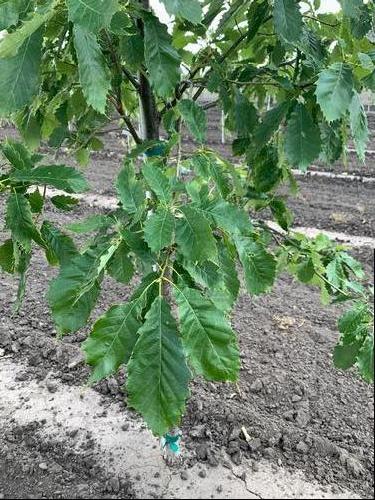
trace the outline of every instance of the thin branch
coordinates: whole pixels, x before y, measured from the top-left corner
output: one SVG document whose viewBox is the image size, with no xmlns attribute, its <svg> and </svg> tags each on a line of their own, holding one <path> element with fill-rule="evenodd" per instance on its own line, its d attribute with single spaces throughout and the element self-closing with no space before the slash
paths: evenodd
<svg viewBox="0 0 375 500">
<path fill-rule="evenodd" d="M 140 84 L 139 82 L 125 67 L 121 66 L 122 70 L 122 71 L 124 74 L 132 84 L 137 91 L 141 90 L 140 89 Z"/>
<path fill-rule="evenodd" d="M 320 19 L 316 17 L 307 15 L 306 14 L 302 16 L 305 18 L 307 18 L 316 21 L 326 26 L 332 27 L 336 27 L 340 25 L 340 23 L 337 23 L 333 24 L 323 21 Z"/>
<path fill-rule="evenodd" d="M 206 110 L 216 107 L 219 102 L 220 102 L 218 98 L 217 100 L 211 102 L 206 104 L 207 105 L 202 106 L 203 109 Z"/>
<path fill-rule="evenodd" d="M 227 79 L 226 81 L 234 84 L 243 86 L 254 85 L 268 85 L 277 87 L 281 87 L 280 86 L 278 83 L 269 81 L 250 81 L 244 82 L 235 80 Z"/>
<path fill-rule="evenodd" d="M 126 114 L 121 101 L 118 102 L 113 96 L 110 96 L 109 98 L 118 113 L 124 121 L 126 125 L 136 144 L 140 144 L 143 142 L 142 141 L 138 135 L 138 134 L 130 119 Z"/>
</svg>

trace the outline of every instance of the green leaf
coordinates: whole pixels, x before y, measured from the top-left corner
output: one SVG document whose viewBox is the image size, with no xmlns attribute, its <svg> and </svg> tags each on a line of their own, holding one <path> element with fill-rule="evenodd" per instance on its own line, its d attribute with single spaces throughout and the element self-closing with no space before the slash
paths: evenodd
<svg viewBox="0 0 375 500">
<path fill-rule="evenodd" d="M 24 195 L 16 193 L 12 193 L 7 200 L 6 221 L 6 226 L 12 233 L 12 238 L 20 244 L 26 252 L 29 252 L 31 248 L 31 241 L 33 240 L 40 245 L 43 246 L 43 242 L 37 229 L 34 224 L 30 205 Z"/>
<path fill-rule="evenodd" d="M 247 15 L 249 27 L 248 36 L 247 40 L 250 41 L 254 38 L 258 31 L 261 25 L 266 22 L 269 10 L 269 5 L 268 0 L 265 0 L 260 3 L 256 2 L 252 2 L 249 8 Z"/>
<path fill-rule="evenodd" d="M 120 200 L 125 211 L 130 214 L 134 214 L 144 205 L 145 196 L 143 191 L 142 186 L 135 178 L 134 168 L 127 163 L 121 171 L 119 175 L 116 183 L 116 187 Z"/>
<path fill-rule="evenodd" d="M 314 123 L 310 114 L 307 110 L 305 106 L 301 104 L 297 104 L 292 113 L 288 122 L 288 126 L 286 134 L 285 145 L 285 149 L 288 160 L 292 166 L 296 166 L 302 170 L 306 170 L 313 160 L 319 156 L 321 150 L 320 135 L 320 131 L 318 125 Z"/>
<path fill-rule="evenodd" d="M 320 73 L 315 93 L 319 104 L 327 121 L 330 122 L 341 118 L 346 112 L 351 104 L 353 93 L 353 77 L 351 67 L 346 64 L 340 63 L 334 63 Z"/>
<path fill-rule="evenodd" d="M 202 107 L 192 100 L 188 99 L 184 99 L 179 103 L 178 108 L 183 118 L 187 125 L 189 130 L 196 140 L 200 143 L 204 143 L 206 138 L 207 124 L 206 116 L 205 112 Z"/>
<path fill-rule="evenodd" d="M 76 247 L 72 239 L 61 231 L 51 223 L 47 221 L 44 221 L 41 228 L 41 235 L 47 246 L 46 253 L 48 261 L 51 265 L 68 265 L 71 260 L 79 255 Z"/>
<path fill-rule="evenodd" d="M 276 32 L 281 40 L 286 42 L 293 43 L 298 42 L 301 37 L 303 24 L 302 21 L 302 16 L 300 11 L 298 2 L 295 0 L 274 0 L 274 23 Z"/>
<path fill-rule="evenodd" d="M 15 255 L 17 255 L 16 260 L 16 270 L 19 276 L 19 281 L 17 291 L 17 298 L 13 308 L 14 315 L 18 313 L 23 303 L 25 295 L 26 289 L 27 276 L 27 272 L 30 266 L 32 253 L 31 251 L 26 251 L 18 247 L 15 243 L 14 247 Z"/>
<path fill-rule="evenodd" d="M 0 43 L 0 59 L 13 57 L 16 56 L 19 50 L 27 40 L 53 16 L 55 7 L 57 2 L 55 0 L 35 12 L 32 17 L 26 20 L 19 29 L 8 34 Z"/>
<path fill-rule="evenodd" d="M 374 382 L 374 339 L 373 335 L 369 335 L 366 339 L 358 355 L 357 361 L 357 365 L 360 373 L 363 378 L 368 382 Z"/>
<path fill-rule="evenodd" d="M 107 271 L 110 276 L 117 281 L 121 283 L 125 284 L 129 283 L 133 276 L 135 271 L 132 261 L 129 256 L 129 248 L 124 241 L 122 242 L 108 263 L 107 267 Z"/>
<path fill-rule="evenodd" d="M 279 165 L 279 159 L 276 151 L 272 148 L 267 148 L 261 152 L 261 154 L 257 157 L 252 169 L 252 178 L 256 191 L 265 193 L 272 190 L 279 182 L 282 177 L 282 171 Z"/>
<path fill-rule="evenodd" d="M 238 296 L 240 289 L 240 282 L 238 278 L 236 266 L 236 260 L 233 255 L 229 252 L 228 248 L 220 241 L 218 245 L 219 253 L 219 257 L 218 261 L 221 274 L 223 280 L 225 285 L 226 295 L 228 294 L 228 297 L 226 299 L 227 304 L 231 307 L 233 306 Z M 216 296 L 215 304 L 217 304 L 218 297 Z"/>
<path fill-rule="evenodd" d="M 298 265 L 297 272 L 297 276 L 299 280 L 303 283 L 308 283 L 314 278 L 315 274 L 315 268 L 313 260 L 310 258 L 308 258 Z"/>
<path fill-rule="evenodd" d="M 111 79 L 109 70 L 97 39 L 96 35 L 79 26 L 74 26 L 74 44 L 78 60 L 79 74 L 82 90 L 88 104 L 94 109 L 100 113 L 105 114 L 108 93 L 111 87 Z"/>
<path fill-rule="evenodd" d="M 84 234 L 101 230 L 106 228 L 113 224 L 113 219 L 107 216 L 103 215 L 93 215 L 88 217 L 81 221 L 68 224 L 66 227 L 71 231 L 78 234 Z"/>
<path fill-rule="evenodd" d="M 248 214 L 244 210 L 237 206 L 223 200 L 213 200 L 201 207 L 205 214 L 213 219 L 214 223 L 219 227 L 230 234 L 246 234 L 251 231 L 252 227 Z"/>
<path fill-rule="evenodd" d="M 186 259 L 193 261 L 201 261 L 213 259 L 217 256 L 217 249 L 215 239 L 208 221 L 201 212 L 189 206 L 185 206 L 180 208 L 184 218 L 177 219 L 176 224 L 176 241 L 182 253 Z"/>
<path fill-rule="evenodd" d="M 195 371 L 209 380 L 224 381 L 236 381 L 238 377 L 240 364 L 239 359 L 239 351 L 236 337 L 223 313 L 214 306 L 211 301 L 204 297 L 196 290 L 185 287 L 175 288 L 175 295 L 178 308 L 179 320 L 184 346 L 191 364 Z"/>
<path fill-rule="evenodd" d="M 330 124 L 324 121 L 320 124 L 321 132 L 322 158 L 326 163 L 331 164 L 339 159 L 343 152 L 343 139 L 341 123 L 340 121 L 335 121 Z"/>
<path fill-rule="evenodd" d="M 363 4 L 363 0 L 339 0 L 343 12 L 345 16 L 352 18 L 356 17 L 358 14 L 360 9 Z"/>
<path fill-rule="evenodd" d="M 75 198 L 69 196 L 63 195 L 57 195 L 50 198 L 53 205 L 57 208 L 61 210 L 68 211 L 72 210 L 79 202 L 79 200 Z"/>
<path fill-rule="evenodd" d="M 85 253 L 76 257 L 65 265 L 61 267 L 59 275 L 51 282 L 48 294 L 48 298 L 54 320 L 60 333 L 64 334 L 77 331 L 85 325 L 98 298 L 100 291 L 100 285 L 103 275 L 103 271 L 108 262 L 117 248 L 112 246 L 107 243 L 90 249 Z"/>
<path fill-rule="evenodd" d="M 360 39 L 366 36 L 368 32 L 372 29 L 373 23 L 373 8 L 370 10 L 369 5 L 362 3 L 362 4 L 358 12 L 358 15 L 350 19 L 350 25 L 352 34 L 355 38 Z"/>
<path fill-rule="evenodd" d="M 35 191 L 27 195 L 27 198 L 31 208 L 32 212 L 37 214 L 42 212 L 44 204 L 44 199 L 40 192 L 38 188 Z"/>
<path fill-rule="evenodd" d="M 6 116 L 22 108 L 31 101 L 32 97 L 37 93 L 38 88 L 41 56 L 42 38 L 43 34 L 41 28 L 25 41 L 18 51 L 16 55 L 10 58 L 0 59 L 0 116 Z"/>
<path fill-rule="evenodd" d="M 14 141 L 10 139 L 6 139 L 3 143 L 0 144 L 0 150 L 4 156 L 15 169 L 24 170 L 33 168 L 34 163 L 29 152 L 22 143 Z"/>
<path fill-rule="evenodd" d="M 284 101 L 276 107 L 267 112 L 264 116 L 262 121 L 256 128 L 254 132 L 254 139 L 257 147 L 263 146 L 269 142 L 273 135 L 278 129 L 282 121 L 286 115 L 289 109 L 290 104 L 288 101 Z"/>
<path fill-rule="evenodd" d="M 4 0 L 0 2 L 0 31 L 9 28 L 9 27 L 18 23 L 19 15 L 19 8 L 18 1 L 12 0 Z"/>
<path fill-rule="evenodd" d="M 190 372 L 187 366 L 184 352 L 175 320 L 172 315 L 169 304 L 161 297 L 157 297 L 146 316 L 146 320 L 143 326 L 139 331 L 139 337 L 128 366 L 128 375 L 127 388 L 129 395 L 128 401 L 129 405 L 141 413 L 149 427 L 155 435 L 162 436 L 173 427 L 179 424 L 182 415 L 185 408 L 185 401 L 189 394 L 188 386 L 190 378 Z"/>
<path fill-rule="evenodd" d="M 70 193 L 81 193 L 86 191 L 90 188 L 84 176 L 79 171 L 72 167 L 68 167 L 64 165 L 43 165 L 30 170 L 18 170 L 13 172 L 10 176 L 12 181 L 23 182 L 38 185 L 45 185 Z"/>
<path fill-rule="evenodd" d="M 224 171 L 224 163 L 216 158 L 211 152 L 205 151 L 194 155 L 191 160 L 195 171 L 203 178 L 208 181 L 214 180 L 215 183 L 222 197 L 226 198 L 230 192 L 230 188 L 229 184 L 228 179 Z"/>
<path fill-rule="evenodd" d="M 94 383 L 117 372 L 120 366 L 128 363 L 138 338 L 137 334 L 142 324 L 140 318 L 140 313 L 141 299 L 139 298 L 128 303 L 111 307 L 95 324 L 89 336 L 82 346 L 86 356 L 86 362 L 94 368 L 90 378 L 90 382 Z"/>
<path fill-rule="evenodd" d="M 8 273 L 13 274 L 15 270 L 15 265 L 14 250 L 13 243 L 12 239 L 7 239 L 0 247 L 0 267 L 3 271 Z"/>
<path fill-rule="evenodd" d="M 151 14 L 144 15 L 144 23 L 145 57 L 146 65 L 150 75 L 150 80 L 157 94 L 161 97 L 169 97 L 173 92 L 180 79 L 180 57 L 177 51 L 173 48 L 171 36 L 168 34 L 167 27 Z"/>
<path fill-rule="evenodd" d="M 368 128 L 367 117 L 360 97 L 357 92 L 355 92 L 352 99 L 349 110 L 350 112 L 350 119 L 351 131 L 356 148 L 357 153 L 359 158 L 362 162 L 365 162 L 365 156 L 366 148 L 369 137 L 369 132 Z"/>
<path fill-rule="evenodd" d="M 149 161 L 144 164 L 142 171 L 144 177 L 149 186 L 152 190 L 157 196 L 162 203 L 169 204 L 172 200 L 172 193 L 170 184 L 168 179 L 161 169 L 162 164 L 154 162 Z"/>
<path fill-rule="evenodd" d="M 237 249 L 244 271 L 245 281 L 248 292 L 254 295 L 258 295 L 267 291 L 274 283 L 276 275 L 276 261 L 273 255 L 267 252 L 261 244 L 253 241 L 248 238 L 239 237 L 235 239 Z"/>
<path fill-rule="evenodd" d="M 237 92 L 236 95 L 234 109 L 234 113 L 235 125 L 238 137 L 242 138 L 249 137 L 253 131 L 258 122 L 258 118 L 256 109 L 246 96 L 239 92 Z"/>
<path fill-rule="evenodd" d="M 200 23 L 202 19 L 202 8 L 198 0 L 189 0 L 189 3 L 185 0 L 161 0 L 165 6 L 168 13 L 177 17 L 185 19 L 190 22 L 194 24 Z"/>
<path fill-rule="evenodd" d="M 357 357 L 359 353 L 361 345 L 358 341 L 356 343 L 345 345 L 339 345 L 335 346 L 334 350 L 333 359 L 335 367 L 341 369 L 346 370 L 353 366 L 357 362 Z"/>
<path fill-rule="evenodd" d="M 73 23 L 93 32 L 98 32 L 100 29 L 109 27 L 111 21 L 114 14 L 118 9 L 118 0 L 66 0 L 67 6 L 68 6 L 69 18 Z"/>
<path fill-rule="evenodd" d="M 163 249 L 172 245 L 175 226 L 175 220 L 173 214 L 166 208 L 160 206 L 154 214 L 153 214 L 146 220 L 144 228 L 144 238 L 152 251 L 156 253 Z"/>
</svg>

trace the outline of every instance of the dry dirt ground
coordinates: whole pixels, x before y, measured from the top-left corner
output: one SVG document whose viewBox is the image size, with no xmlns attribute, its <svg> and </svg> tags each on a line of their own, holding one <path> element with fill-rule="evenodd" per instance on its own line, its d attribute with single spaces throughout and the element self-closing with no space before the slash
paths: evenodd
<svg viewBox="0 0 375 500">
<path fill-rule="evenodd" d="M 123 373 L 92 388 L 86 386 L 88 371 L 83 362 L 79 347 L 90 329 L 57 341 L 45 298 L 48 281 L 57 271 L 46 266 L 40 252 L 34 257 L 25 304 L 19 316 L 12 318 L 11 309 L 17 285 L 11 277 L 0 274 L 0 498 L 373 498 L 373 389 L 351 372 L 344 373 L 332 367 L 331 351 L 337 339 L 336 323 L 340 307 L 322 308 L 317 290 L 299 284 L 283 274 L 271 293 L 256 299 L 241 294 L 233 318 L 233 325 L 239 333 L 242 356 L 241 379 L 238 385 L 208 383 L 198 379 L 191 386 L 192 397 L 183 421 L 183 457 L 170 469 L 161 458 L 158 441 L 152 437 L 136 414 L 126 407 Z M 375 235 L 374 184 L 335 178 L 308 177 L 298 180 L 301 187 L 298 196 L 290 200 L 290 205 L 297 214 L 296 225 L 368 237 L 366 245 L 351 250 L 364 264 L 369 277 L 373 276 L 373 250 L 370 245 Z M 106 149 L 95 157 L 87 171 L 93 193 L 114 196 L 112 182 L 121 165 L 122 145 L 117 133 L 107 136 Z M 104 283 L 102 296 L 93 315 L 93 321 L 112 304 L 126 300 L 131 289 L 108 279 Z M 82 203 L 72 213 L 61 215 L 49 206 L 46 217 L 63 227 L 68 222 L 98 211 Z M 370 161 L 365 168 L 368 174 L 374 166 Z M 1 135 L 14 135 L 7 128 Z M 246 442 L 243 427 L 251 438 Z"/>
</svg>

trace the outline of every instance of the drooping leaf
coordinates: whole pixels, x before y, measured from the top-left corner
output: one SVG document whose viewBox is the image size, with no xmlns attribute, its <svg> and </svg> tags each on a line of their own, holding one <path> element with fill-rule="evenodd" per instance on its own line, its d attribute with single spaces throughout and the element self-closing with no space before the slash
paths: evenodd
<svg viewBox="0 0 375 500">
<path fill-rule="evenodd" d="M 179 423 L 185 407 L 185 401 L 189 393 L 188 385 L 190 378 L 190 373 L 186 363 L 185 355 L 175 320 L 172 315 L 169 304 L 161 297 L 157 297 L 146 316 L 146 320 L 139 332 L 139 337 L 128 366 L 128 375 L 127 388 L 129 395 L 128 401 L 129 405 L 141 413 L 149 427 L 155 435 L 162 436 L 170 429 Z"/>
<path fill-rule="evenodd" d="M 254 106 L 244 94 L 237 92 L 236 95 L 234 109 L 234 116 L 236 131 L 239 138 L 249 137 L 253 133 L 254 129 L 258 122 L 257 112 Z"/>
<path fill-rule="evenodd" d="M 349 107 L 352 100 L 353 92 L 353 77 L 351 68 L 347 64 L 341 63 L 334 63 L 320 73 L 315 93 L 319 104 L 327 121 L 329 122 L 340 119 L 345 114 Z"/>
<path fill-rule="evenodd" d="M 196 24 L 200 22 L 202 18 L 202 8 L 198 0 L 190 0 L 187 3 L 186 0 L 162 0 L 165 6 L 168 13 L 177 17 L 185 19 L 191 23 Z"/>
<path fill-rule="evenodd" d="M 15 169 L 23 170 L 24 169 L 30 169 L 34 167 L 34 163 L 29 152 L 23 144 L 19 142 L 14 141 L 10 139 L 6 139 L 5 141 L 0 144 L 0 150 L 4 156 Z"/>
<path fill-rule="evenodd" d="M 43 34 L 41 28 L 35 33 L 29 37 L 19 49 L 16 55 L 12 57 L 4 59 L 0 59 L 0 116 L 6 116 L 22 108 L 31 101 L 32 97 L 36 94 L 38 87 L 41 57 L 42 38 Z"/>
<path fill-rule="evenodd" d="M 82 87 L 83 92 L 88 104 L 100 113 L 104 114 L 106 110 L 107 95 L 111 86 L 111 77 L 103 54 L 99 45 L 95 34 L 79 26 L 74 26 L 74 44 L 77 56 L 78 62 L 80 82 Z"/>
<path fill-rule="evenodd" d="M 323 161 L 328 163 L 332 163 L 340 158 L 343 152 L 343 148 L 344 144 L 343 140 L 341 124 L 340 121 L 335 121 L 330 123 L 324 122 L 320 123 L 321 133 L 322 157 Z"/>
<path fill-rule="evenodd" d="M 217 253 L 216 243 L 209 222 L 203 214 L 194 208 L 186 205 L 180 208 L 183 217 L 176 220 L 176 241 L 184 257 L 192 261 L 202 261 L 211 259 L 216 257 Z"/>
<path fill-rule="evenodd" d="M 46 254 L 48 261 L 51 265 L 55 265 L 59 264 L 63 266 L 68 264 L 74 258 L 78 256 L 78 251 L 72 239 L 68 236 L 60 231 L 58 228 L 48 221 L 44 221 L 41 228 L 41 235 L 46 244 Z"/>
<path fill-rule="evenodd" d="M 275 29 L 280 39 L 285 42 L 294 43 L 298 42 L 302 34 L 302 28 L 303 26 L 301 13 L 299 9 L 299 4 L 294 0 L 274 0 L 274 19 Z"/>
<path fill-rule="evenodd" d="M 269 10 L 269 5 L 268 0 L 265 0 L 259 3 L 257 2 L 252 2 L 248 11 L 247 16 L 249 25 L 248 40 L 249 42 L 254 38 L 258 31 L 261 25 L 266 21 Z"/>
<path fill-rule="evenodd" d="M 118 7 L 118 0 L 66 0 L 67 6 L 68 6 L 69 18 L 73 23 L 93 32 L 97 32 L 102 28 L 109 27 L 112 18 Z"/>
<path fill-rule="evenodd" d="M 82 346 L 86 356 L 86 362 L 94 368 L 90 378 L 92 384 L 117 372 L 120 366 L 128 363 L 138 338 L 138 331 L 142 325 L 139 312 L 141 298 L 127 303 L 111 307 L 95 324 L 89 336 Z"/>
<path fill-rule="evenodd" d="M 252 228 L 250 220 L 248 215 L 245 211 L 233 204 L 222 200 L 212 200 L 201 207 L 206 216 L 212 217 L 215 224 L 222 229 L 230 234 L 248 234 Z"/>
<path fill-rule="evenodd" d="M 19 243 L 26 252 L 29 252 L 31 248 L 31 243 L 33 239 L 39 245 L 43 246 L 43 241 L 33 221 L 30 205 L 24 195 L 17 193 L 12 193 L 7 200 L 6 219 L 6 226 L 11 231 L 13 239 Z"/>
<path fill-rule="evenodd" d="M 43 209 L 44 203 L 44 199 L 38 188 L 36 190 L 31 193 L 27 195 L 27 198 L 31 208 L 32 213 L 41 213 Z"/>
<path fill-rule="evenodd" d="M 15 264 L 14 251 L 13 242 L 10 238 L 0 245 L 0 267 L 3 271 L 8 273 L 13 274 L 15 270 Z"/>
<path fill-rule="evenodd" d="M 368 382 L 374 382 L 374 339 L 373 335 L 368 335 L 358 355 L 357 361 L 357 365 L 360 373 L 363 378 Z"/>
<path fill-rule="evenodd" d="M 167 208 L 159 207 L 154 214 L 153 214 L 146 220 L 144 228 L 144 238 L 152 251 L 157 253 L 164 248 L 169 247 L 173 242 L 173 238 L 175 226 L 175 220 L 173 214 Z"/>
<path fill-rule="evenodd" d="M 211 152 L 201 152 L 193 156 L 191 160 L 194 170 L 202 177 L 208 181 L 214 181 L 222 197 L 225 198 L 229 195 L 230 191 L 229 179 L 224 170 L 224 166 L 223 162 L 219 161 Z"/>
<path fill-rule="evenodd" d="M 279 165 L 279 159 L 276 151 L 272 148 L 266 147 L 256 158 L 252 170 L 252 177 L 255 189 L 260 193 L 264 193 L 272 190 L 280 182 L 282 175 L 282 171 Z"/>
<path fill-rule="evenodd" d="M 320 135 L 320 131 L 318 125 L 314 123 L 312 117 L 303 104 L 297 104 L 292 113 L 288 122 L 288 126 L 286 134 L 285 145 L 285 149 L 287 157 L 291 165 L 299 168 L 304 171 L 311 163 L 315 159 L 319 156 L 321 150 Z"/>
<path fill-rule="evenodd" d="M 213 303 L 196 290 L 181 286 L 174 291 L 178 307 L 179 321 L 184 345 L 189 361 L 196 372 L 202 375 L 207 379 L 221 381 L 225 380 L 236 381 L 239 373 L 239 352 L 236 337 L 223 313 L 215 307 Z"/>
<path fill-rule="evenodd" d="M 361 99 L 357 92 L 355 92 L 352 99 L 349 110 L 350 112 L 350 119 L 351 131 L 354 141 L 359 159 L 363 162 L 365 161 L 365 157 L 366 147 L 369 137 L 367 118 Z"/>
<path fill-rule="evenodd" d="M 135 178 L 134 169 L 131 165 L 125 165 L 121 171 L 118 177 L 116 184 L 117 191 L 124 210 L 130 214 L 134 214 L 143 206 L 145 198 L 142 186 Z"/>
<path fill-rule="evenodd" d="M 184 99 L 179 102 L 178 108 L 191 133 L 194 137 L 199 143 L 205 142 L 207 125 L 206 115 L 202 107 L 192 100 L 188 99 Z"/>
<path fill-rule="evenodd" d="M 145 59 L 147 68 L 149 72 L 151 82 L 157 94 L 161 97 L 169 97 L 172 93 L 180 79 L 180 57 L 176 50 L 173 48 L 171 36 L 168 33 L 166 26 L 160 22 L 157 18 L 150 14 L 146 14 L 144 21 Z"/>
<path fill-rule="evenodd" d="M 131 258 L 129 256 L 129 248 L 124 241 L 122 242 L 108 263 L 107 267 L 107 271 L 110 276 L 117 281 L 124 284 L 129 283 L 133 276 L 135 271 Z"/>
<path fill-rule="evenodd" d="M 99 245 L 76 257 L 65 265 L 61 267 L 59 275 L 51 282 L 48 294 L 48 298 L 54 320 L 60 333 L 65 334 L 76 331 L 85 325 L 98 298 L 104 269 L 117 248 L 108 244 Z"/>
<path fill-rule="evenodd" d="M 88 184 L 84 176 L 79 171 L 72 167 L 68 167 L 64 165 L 43 166 L 45 165 L 29 170 L 16 170 L 11 175 L 11 179 L 14 181 L 24 182 L 41 186 L 45 185 L 70 193 L 81 193 L 87 191 L 89 188 Z"/>
<path fill-rule="evenodd" d="M 169 204 L 172 199 L 172 193 L 171 186 L 168 179 L 161 169 L 161 164 L 154 162 L 149 161 L 144 164 L 142 171 L 145 179 L 152 190 L 157 196 L 162 203 Z"/>
<path fill-rule="evenodd" d="M 353 366 L 356 362 L 361 346 L 361 342 L 356 342 L 351 344 L 343 345 L 338 344 L 334 349 L 333 359 L 335 367 L 341 369 L 346 370 Z"/>
<path fill-rule="evenodd" d="M 278 129 L 282 121 L 286 115 L 289 109 L 290 103 L 286 101 L 282 101 L 279 105 L 267 112 L 264 116 L 262 121 L 256 128 L 254 132 L 254 139 L 257 146 L 263 146 L 267 144 L 273 135 Z"/>
<path fill-rule="evenodd" d="M 267 291 L 274 283 L 276 275 L 276 261 L 273 255 L 267 252 L 261 244 L 246 238 L 237 237 L 235 241 L 238 253 L 243 267 L 246 286 L 249 293 L 254 295 L 258 295 Z"/>
<path fill-rule="evenodd" d="M 14 313 L 17 314 L 21 308 L 23 303 L 26 291 L 27 278 L 27 274 L 30 266 L 32 253 L 31 251 L 25 251 L 25 249 L 19 247 L 15 242 L 14 246 L 14 250 L 16 257 L 16 272 L 18 273 L 19 279 L 17 290 L 17 296 L 13 308 Z"/>
</svg>

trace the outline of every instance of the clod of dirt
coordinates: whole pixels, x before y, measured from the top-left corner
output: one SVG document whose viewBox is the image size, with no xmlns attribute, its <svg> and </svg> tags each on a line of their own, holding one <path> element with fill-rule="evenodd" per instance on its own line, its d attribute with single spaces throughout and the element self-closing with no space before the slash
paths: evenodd
<svg viewBox="0 0 375 500">
<path fill-rule="evenodd" d="M 250 391 L 254 393 L 258 393 L 262 391 L 263 387 L 263 382 L 259 379 L 255 380 L 250 386 Z"/>
<path fill-rule="evenodd" d="M 58 385 L 56 381 L 49 379 L 47 379 L 46 383 L 46 387 L 50 393 L 55 393 L 57 391 L 58 387 Z"/>
</svg>

